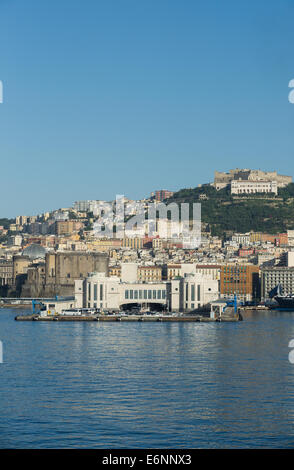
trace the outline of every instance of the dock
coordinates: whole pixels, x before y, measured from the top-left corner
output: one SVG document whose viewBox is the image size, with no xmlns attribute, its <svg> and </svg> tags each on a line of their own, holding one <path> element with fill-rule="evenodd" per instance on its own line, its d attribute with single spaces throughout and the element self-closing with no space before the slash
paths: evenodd
<svg viewBox="0 0 294 470">
<path fill-rule="evenodd" d="M 163 316 L 148 315 L 144 316 L 140 315 L 118 316 L 120 315 L 89 315 L 91 316 L 81 315 L 70 316 L 68 315 L 52 315 L 42 316 L 38 314 L 32 314 L 30 315 L 19 315 L 15 317 L 15 321 L 86 321 L 91 322 L 95 321 L 110 322 L 177 322 L 204 322 L 208 323 L 223 322 L 235 322 L 241 319 L 237 316 L 233 316 L 231 317 L 227 316 L 221 319 L 215 319 L 207 316 L 191 315 L 181 315 L 175 316 L 161 315 Z"/>
</svg>

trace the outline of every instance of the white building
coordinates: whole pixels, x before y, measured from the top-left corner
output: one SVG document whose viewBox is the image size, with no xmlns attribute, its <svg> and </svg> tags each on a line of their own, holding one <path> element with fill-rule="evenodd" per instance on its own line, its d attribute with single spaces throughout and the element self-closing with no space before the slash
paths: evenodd
<svg viewBox="0 0 294 470">
<path fill-rule="evenodd" d="M 245 234 L 239 233 L 234 233 L 236 234 L 232 235 L 232 241 L 238 244 L 239 245 L 243 245 L 248 246 L 250 243 L 250 233 L 243 233 Z"/>
<path fill-rule="evenodd" d="M 189 311 L 203 306 L 214 300 L 218 299 L 219 295 L 219 283 L 211 277 L 200 274 L 189 274 L 184 277 L 168 281 L 152 282 L 148 283 L 140 282 L 124 282 L 119 278 L 114 276 L 108 277 L 101 273 L 94 273 L 85 280 L 75 280 L 75 304 L 76 308 L 94 308 L 114 310 L 119 310 L 125 306 L 137 305 L 142 307 L 155 308 L 161 308 L 166 310 Z"/>
<path fill-rule="evenodd" d="M 287 230 L 288 240 L 288 245 L 290 246 L 294 246 L 294 230 Z"/>
<path fill-rule="evenodd" d="M 287 253 L 287 266 L 290 267 L 294 267 L 294 251 L 291 251 Z"/>
<path fill-rule="evenodd" d="M 232 180 L 231 183 L 231 194 L 242 194 L 247 193 L 245 194 L 260 193 L 271 193 L 278 194 L 278 186 L 277 181 L 261 181 L 239 180 Z"/>
</svg>

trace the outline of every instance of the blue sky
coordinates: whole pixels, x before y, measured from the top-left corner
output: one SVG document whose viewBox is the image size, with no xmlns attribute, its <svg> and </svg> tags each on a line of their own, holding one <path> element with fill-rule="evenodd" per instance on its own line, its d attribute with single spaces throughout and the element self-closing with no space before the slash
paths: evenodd
<svg viewBox="0 0 294 470">
<path fill-rule="evenodd" d="M 213 180 L 214 169 L 224 171 L 237 167 L 259 168 L 294 175 L 294 106 L 288 102 L 288 83 L 294 76 L 294 5 L 292 0 L 222 0 L 25 0 L 0 0 L 0 76 L 4 89 L 4 102 L 0 106 L 0 144 L 1 168 L 0 217 L 40 213 L 50 209 L 69 206 L 77 199 L 114 199 L 117 193 L 133 198 L 145 197 L 153 190 L 162 188 L 177 190 Z"/>
</svg>

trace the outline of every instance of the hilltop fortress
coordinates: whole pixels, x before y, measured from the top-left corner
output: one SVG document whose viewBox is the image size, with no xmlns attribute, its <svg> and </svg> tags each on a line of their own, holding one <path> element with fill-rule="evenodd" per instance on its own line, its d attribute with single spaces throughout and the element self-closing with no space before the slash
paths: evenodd
<svg viewBox="0 0 294 470">
<path fill-rule="evenodd" d="M 292 176 L 280 175 L 275 171 L 271 172 L 265 172 L 260 170 L 242 169 L 237 168 L 229 171 L 228 173 L 215 171 L 214 176 L 214 182 L 210 184 L 218 190 L 231 186 L 231 194 L 236 194 L 245 192 L 272 192 L 277 194 L 277 189 L 286 186 L 292 182 Z"/>
</svg>

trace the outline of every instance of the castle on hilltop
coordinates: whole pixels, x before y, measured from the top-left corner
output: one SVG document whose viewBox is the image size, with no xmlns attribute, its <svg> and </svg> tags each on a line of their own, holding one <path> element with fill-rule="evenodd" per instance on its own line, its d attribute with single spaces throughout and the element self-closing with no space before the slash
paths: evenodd
<svg viewBox="0 0 294 470">
<path fill-rule="evenodd" d="M 264 192 L 277 194 L 279 188 L 285 187 L 292 182 L 292 176 L 280 175 L 275 171 L 271 172 L 265 172 L 260 170 L 242 169 L 237 168 L 229 171 L 228 173 L 215 171 L 214 178 L 214 182 L 210 184 L 215 187 L 217 191 L 226 187 L 231 187 L 231 194 Z"/>
</svg>

